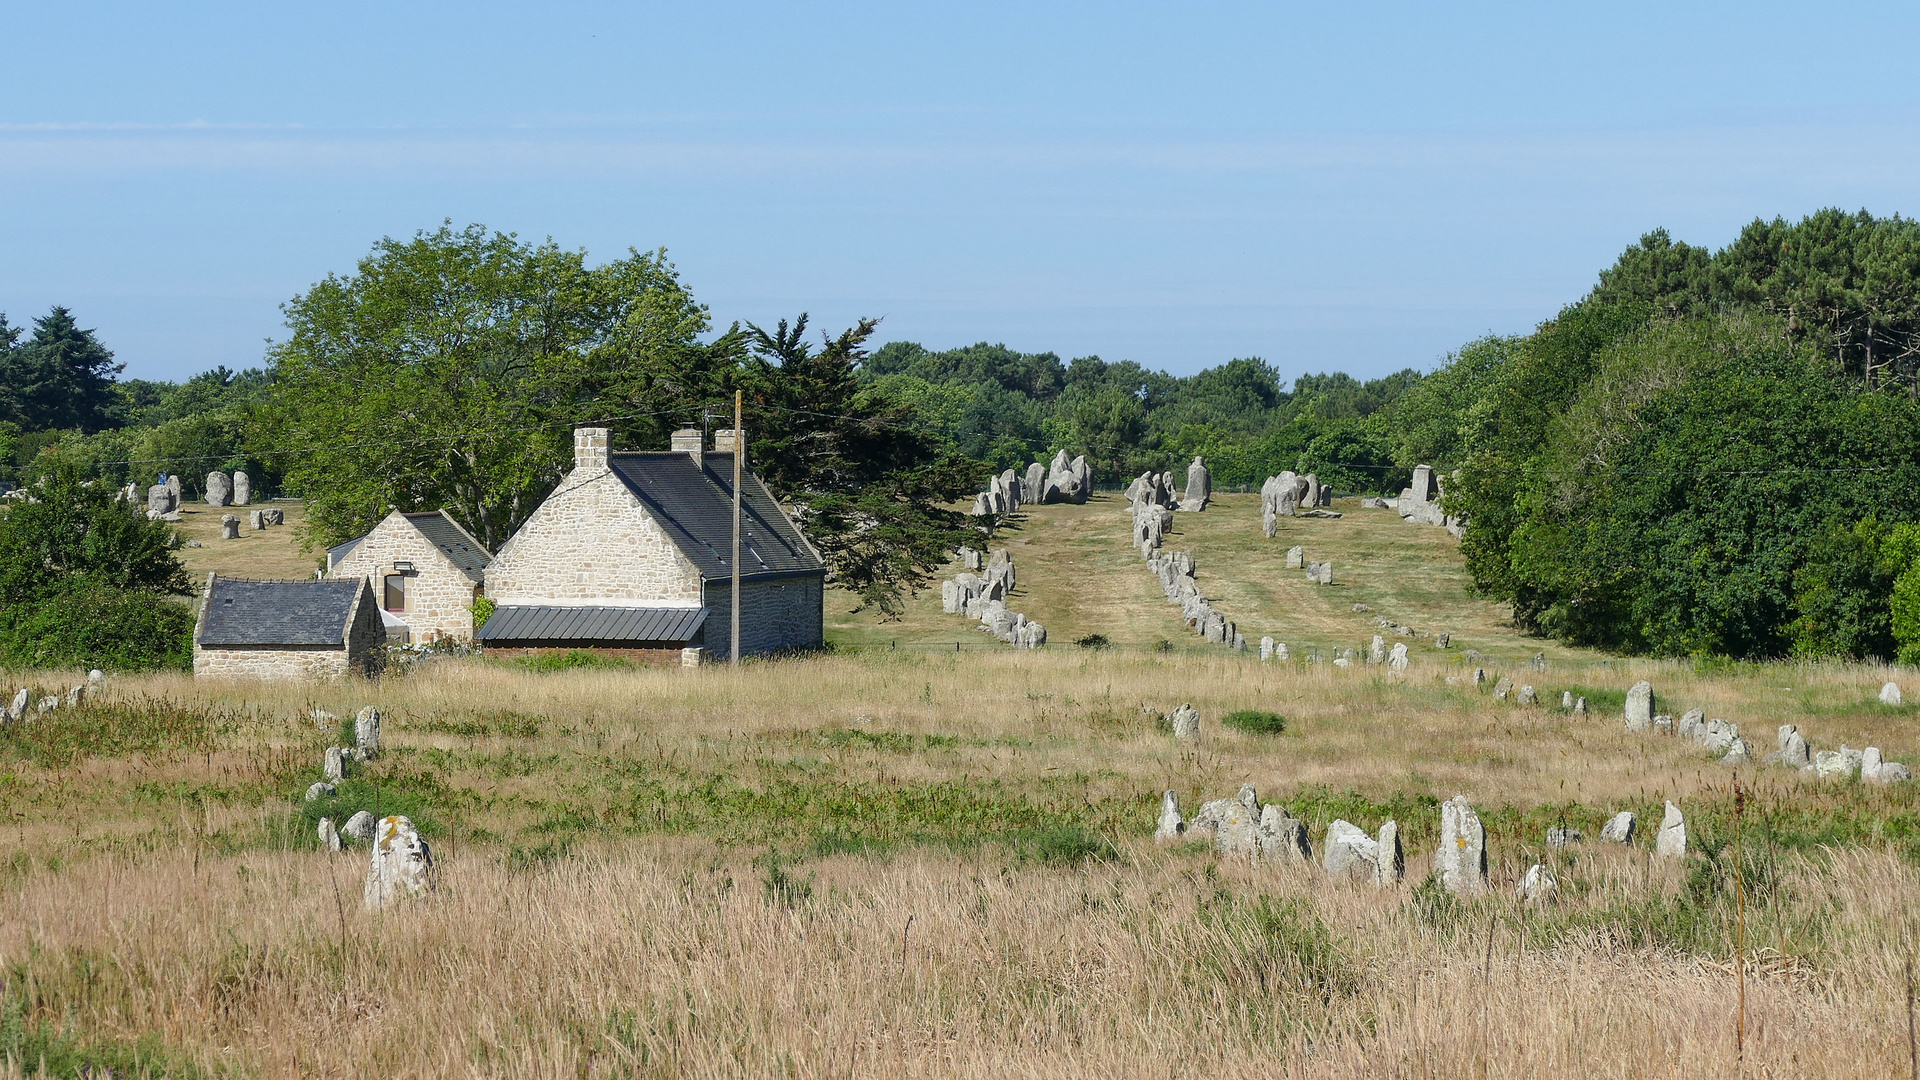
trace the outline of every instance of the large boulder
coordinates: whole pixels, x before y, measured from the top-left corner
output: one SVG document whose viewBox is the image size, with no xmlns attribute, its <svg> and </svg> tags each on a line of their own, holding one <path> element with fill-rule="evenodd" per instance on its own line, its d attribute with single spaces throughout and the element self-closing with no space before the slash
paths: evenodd
<svg viewBox="0 0 1920 1080">
<path fill-rule="evenodd" d="M 374 838 L 376 829 L 376 820 L 370 812 L 361 809 L 350 816 L 340 830 L 342 836 L 358 840 L 370 842 Z"/>
<path fill-rule="evenodd" d="M 177 508 L 174 499 L 172 491 L 166 484 L 156 484 L 148 489 L 147 498 L 147 505 L 150 513 L 163 515 L 171 512 Z"/>
<path fill-rule="evenodd" d="M 1252 860 L 1259 854 L 1259 809 L 1251 787 L 1243 787 L 1239 796 L 1223 808 L 1214 831 L 1214 848 L 1219 857 Z"/>
<path fill-rule="evenodd" d="M 1330 878 L 1371 881 L 1377 879 L 1380 856 L 1378 842 L 1357 826 L 1342 819 L 1336 819 L 1328 825 L 1323 841 L 1322 865 Z"/>
<path fill-rule="evenodd" d="M 1637 732 L 1649 730 L 1652 724 L 1655 702 L 1653 688 L 1649 682 L 1643 680 L 1634 684 L 1627 693 L 1625 708 L 1625 725 L 1627 730 Z"/>
<path fill-rule="evenodd" d="M 1190 704 L 1182 704 L 1173 711 L 1169 718 L 1173 737 L 1183 741 L 1197 741 L 1200 735 L 1200 718 L 1196 709 Z"/>
<path fill-rule="evenodd" d="M 1664 858 L 1678 858 L 1685 856 L 1687 848 L 1687 835 L 1684 817 L 1678 806 L 1667 800 L 1662 822 L 1655 842 L 1655 855 Z"/>
<path fill-rule="evenodd" d="M 1806 740 L 1798 731 L 1794 725 L 1783 725 L 1779 730 L 1779 749 L 1781 765 L 1792 768 L 1803 768 L 1811 763 L 1810 747 Z"/>
<path fill-rule="evenodd" d="M 1312 851 L 1305 822 L 1292 818 L 1284 808 L 1274 804 L 1267 804 L 1261 810 L 1257 841 L 1259 858 L 1269 862 L 1292 861 L 1312 861 Z"/>
<path fill-rule="evenodd" d="M 208 506 L 217 508 L 227 506 L 232 498 L 232 481 L 226 473 L 215 470 L 208 475 L 205 488 L 205 500 Z"/>
<path fill-rule="evenodd" d="M 1441 838 L 1434 862 L 1435 871 L 1444 887 L 1457 894 L 1477 893 L 1484 888 L 1487 876 L 1487 857 L 1484 826 L 1463 795 L 1456 795 L 1441 805 Z"/>
<path fill-rule="evenodd" d="M 433 890 L 434 866 L 429 846 L 408 818 L 399 814 L 380 819 L 376 826 L 369 869 L 365 884 L 364 903 L 367 910 L 377 911 L 399 900 L 424 896 Z"/>
<path fill-rule="evenodd" d="M 1631 811 L 1621 811 L 1610 819 L 1602 828 L 1600 838 L 1605 841 L 1623 844 L 1631 844 L 1633 838 L 1636 822 L 1636 816 Z"/>
<path fill-rule="evenodd" d="M 1903 704 L 1903 697 L 1901 689 L 1897 682 L 1889 681 L 1883 685 L 1879 694 L 1879 700 L 1884 704 L 1891 706 L 1899 706 Z"/>
</svg>

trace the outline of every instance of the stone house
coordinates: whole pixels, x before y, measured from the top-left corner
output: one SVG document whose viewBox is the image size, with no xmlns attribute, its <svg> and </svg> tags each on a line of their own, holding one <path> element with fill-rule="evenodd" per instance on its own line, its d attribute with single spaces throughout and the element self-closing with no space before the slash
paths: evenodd
<svg viewBox="0 0 1920 1080">
<path fill-rule="evenodd" d="M 491 560 L 484 546 L 442 511 L 411 513 L 392 512 L 366 534 L 328 550 L 326 576 L 335 579 L 365 579 L 373 589 L 391 642 L 423 644 L 443 639 L 469 643 L 474 637 L 474 602 L 484 594 L 486 570 Z"/>
<path fill-rule="evenodd" d="M 697 429 L 675 432 L 668 452 L 610 453 L 606 428 L 576 429 L 574 469 L 495 556 L 487 571 L 487 590 L 498 607 L 475 637 L 493 654 L 588 648 L 656 664 L 698 663 L 704 658 L 727 658 L 730 648 L 733 433 L 721 432 L 711 452 Z M 825 566 L 820 557 L 757 477 L 747 470 L 742 481 L 741 649 L 746 655 L 822 645 Z"/>
<path fill-rule="evenodd" d="M 223 578 L 215 572 L 209 576 L 194 631 L 193 668 L 195 678 L 319 679 L 349 674 L 376 675 L 382 668 L 386 638 L 371 586 L 365 579 L 287 581 Z"/>
</svg>

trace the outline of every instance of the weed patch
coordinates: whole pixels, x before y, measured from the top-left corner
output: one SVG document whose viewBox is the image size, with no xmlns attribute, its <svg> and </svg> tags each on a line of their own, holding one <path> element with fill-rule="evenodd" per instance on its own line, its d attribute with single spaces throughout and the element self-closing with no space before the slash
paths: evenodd
<svg viewBox="0 0 1920 1080">
<path fill-rule="evenodd" d="M 1255 735 L 1282 735 L 1287 729 L 1287 721 L 1284 716 L 1270 711 L 1245 709 L 1229 712 L 1220 719 L 1224 726 Z"/>
</svg>

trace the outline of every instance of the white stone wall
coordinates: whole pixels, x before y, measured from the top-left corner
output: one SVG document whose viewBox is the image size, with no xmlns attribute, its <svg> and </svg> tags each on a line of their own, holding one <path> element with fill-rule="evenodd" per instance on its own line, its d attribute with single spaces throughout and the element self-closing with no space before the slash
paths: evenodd
<svg viewBox="0 0 1920 1080">
<path fill-rule="evenodd" d="M 742 581 L 741 646 L 743 655 L 799 648 L 817 647 L 823 643 L 823 576 L 816 575 L 760 581 Z M 731 586 L 729 580 L 721 579 L 707 583 L 704 604 L 711 609 L 703 628 L 708 660 L 726 660 L 731 654 Z"/>
<path fill-rule="evenodd" d="M 475 583 L 397 510 L 381 521 L 328 575 L 331 579 L 364 579 L 372 586 L 376 605 L 384 604 L 383 578 L 393 572 L 395 562 L 410 562 L 414 569 L 406 577 L 406 610 L 396 615 L 407 624 L 413 643 L 424 644 L 443 637 L 465 642 L 471 641 L 474 633 L 472 606 L 476 595 Z"/>
<path fill-rule="evenodd" d="M 701 601 L 700 575 L 618 477 L 603 468 L 577 467 L 498 553 L 486 572 L 488 593 L 498 604 L 639 606 L 664 603 L 696 604 Z"/>
</svg>

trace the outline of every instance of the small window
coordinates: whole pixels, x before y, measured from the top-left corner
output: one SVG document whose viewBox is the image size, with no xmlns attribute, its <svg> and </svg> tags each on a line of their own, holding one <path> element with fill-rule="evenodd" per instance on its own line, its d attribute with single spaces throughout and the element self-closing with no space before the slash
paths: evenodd
<svg viewBox="0 0 1920 1080">
<path fill-rule="evenodd" d="M 384 609 L 390 612 L 403 612 L 406 608 L 406 577 L 400 574 L 392 574 L 384 577 Z"/>
</svg>

